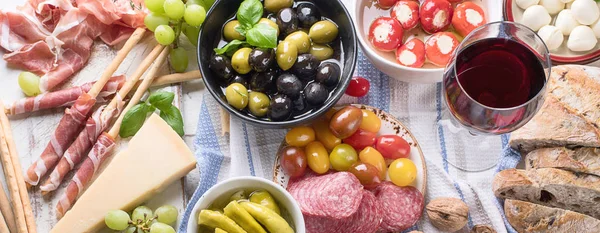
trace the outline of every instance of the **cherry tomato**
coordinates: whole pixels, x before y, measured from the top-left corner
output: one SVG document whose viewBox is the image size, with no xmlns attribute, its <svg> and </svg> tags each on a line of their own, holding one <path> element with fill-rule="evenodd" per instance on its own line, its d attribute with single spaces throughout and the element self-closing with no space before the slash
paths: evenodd
<svg viewBox="0 0 600 233">
<path fill-rule="evenodd" d="M 338 110 L 339 109 L 333 108 L 329 109 L 325 114 L 325 118 L 329 120 L 333 117 Z"/>
<path fill-rule="evenodd" d="M 378 133 L 381 127 L 381 119 L 373 112 L 369 110 L 364 109 L 362 110 L 363 114 L 363 119 L 359 127 L 361 129 L 363 129 L 370 132 L 377 133 Z"/>
<path fill-rule="evenodd" d="M 311 127 L 303 126 L 299 126 L 301 127 L 296 127 L 287 132 L 285 139 L 287 143 L 288 144 L 292 146 L 304 147 L 305 146 L 309 143 L 315 140 L 315 132 Z"/>
<path fill-rule="evenodd" d="M 426 0 L 421 4 L 420 11 L 420 20 L 422 28 L 425 32 L 432 34 L 438 32 L 447 30 L 451 23 L 451 19 L 453 14 L 453 8 L 450 2 L 446 0 Z"/>
<path fill-rule="evenodd" d="M 370 84 L 368 80 L 364 78 L 360 77 L 353 77 L 351 80 L 349 85 L 346 91 L 346 94 L 355 97 L 362 97 L 366 95 L 369 91 L 370 87 Z"/>
<path fill-rule="evenodd" d="M 455 35 L 450 32 L 438 32 L 433 35 L 427 39 L 425 47 L 425 51 L 426 57 L 431 63 L 440 67 L 445 67 L 450 61 L 454 52 L 459 45 L 459 41 Z"/>
<path fill-rule="evenodd" d="M 384 9 L 387 9 L 393 6 L 398 0 L 379 0 L 377 1 L 379 6 Z"/>
<path fill-rule="evenodd" d="M 362 121 L 362 112 L 359 108 L 352 106 L 347 106 L 340 110 L 332 117 L 330 121 L 329 128 L 334 135 L 339 138 L 342 139 L 349 137 L 357 131 Z"/>
<path fill-rule="evenodd" d="M 302 149 L 294 146 L 287 146 L 282 150 L 281 155 L 281 165 L 284 171 L 291 177 L 299 177 L 303 175 L 307 166 L 307 159 Z"/>
<path fill-rule="evenodd" d="M 486 24 L 485 14 L 481 7 L 476 4 L 472 2 L 464 2 L 456 6 L 452 19 L 452 25 L 460 35 L 464 37 L 468 35 L 472 31 L 476 28 L 482 25 Z"/>
<path fill-rule="evenodd" d="M 384 135 L 377 138 L 375 143 L 375 147 L 385 158 L 392 159 L 405 158 L 409 157 L 410 153 L 410 146 L 406 140 L 399 136 L 395 135 Z"/>
<path fill-rule="evenodd" d="M 405 158 L 401 158 L 395 160 L 390 166 L 388 171 L 391 180 L 395 185 L 400 186 L 407 186 L 411 184 L 416 178 L 417 174 L 417 169 L 414 163 L 409 159 Z"/>
<path fill-rule="evenodd" d="M 346 144 L 340 144 L 333 149 L 329 157 L 331 165 L 335 170 L 340 171 L 347 171 L 356 161 L 357 163 L 358 157 L 356 151 L 350 145 Z"/>
<path fill-rule="evenodd" d="M 381 17 L 374 20 L 370 26 L 369 31 L 368 38 L 370 42 L 377 50 L 384 51 L 393 51 L 402 44 L 402 41 L 404 32 L 401 25 L 397 20 L 390 17 Z"/>
<path fill-rule="evenodd" d="M 374 167 L 378 169 L 379 173 L 379 177 L 381 180 L 385 180 L 386 176 L 387 169 L 387 165 L 385 160 L 379 151 L 372 147 L 367 147 L 359 153 L 359 157 L 360 161 L 374 166 Z"/>
<path fill-rule="evenodd" d="M 363 149 L 368 146 L 372 146 L 374 143 L 377 136 L 377 134 L 372 132 L 361 129 L 358 129 L 355 133 L 350 136 L 350 137 L 343 139 L 343 142 L 350 145 L 355 149 L 359 151 Z"/>
<path fill-rule="evenodd" d="M 326 149 L 322 143 L 318 141 L 314 141 L 307 144 L 305 148 L 305 152 L 307 156 L 308 165 L 315 173 L 322 174 L 326 173 L 330 167 L 329 155 Z"/>
<path fill-rule="evenodd" d="M 377 168 L 370 164 L 361 162 L 358 162 L 354 164 L 348 169 L 348 173 L 349 172 L 356 176 L 363 186 L 367 187 L 368 188 L 376 186 L 377 184 L 381 182 L 379 175 L 379 171 Z"/>
<path fill-rule="evenodd" d="M 414 1 L 399 0 L 394 6 L 391 11 L 391 17 L 399 21 L 404 30 L 409 30 L 416 27 L 419 22 L 419 3 Z"/>
<path fill-rule="evenodd" d="M 341 139 L 337 137 L 333 134 L 329 128 L 329 125 L 327 121 L 322 120 L 318 120 L 313 126 L 313 128 L 315 131 L 316 137 L 326 148 L 326 149 L 330 151 L 334 149 L 334 147 L 340 144 L 341 144 Z"/>
<path fill-rule="evenodd" d="M 421 68 L 424 64 L 426 59 L 425 50 L 425 45 L 420 39 L 416 38 L 412 38 L 412 39 L 408 41 L 403 45 L 397 49 L 396 54 L 396 61 L 400 64 L 404 66 L 416 68 Z"/>
</svg>

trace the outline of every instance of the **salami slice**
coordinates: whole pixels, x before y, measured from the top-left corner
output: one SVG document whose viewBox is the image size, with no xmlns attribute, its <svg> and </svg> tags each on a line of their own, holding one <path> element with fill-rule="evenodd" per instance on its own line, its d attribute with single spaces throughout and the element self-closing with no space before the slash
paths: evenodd
<svg viewBox="0 0 600 233">
<path fill-rule="evenodd" d="M 288 186 L 288 190 L 300 206 L 302 213 L 308 216 L 327 217 L 334 219 L 342 219 L 348 217 L 356 212 L 362 200 L 362 193 L 363 187 L 355 176 L 347 172 L 339 172 L 335 173 L 313 177 L 309 177 L 293 182 Z"/>
<path fill-rule="evenodd" d="M 375 194 L 383 212 L 383 219 L 379 232 L 397 232 L 405 230 L 409 228 L 417 222 L 421 217 L 424 206 L 424 199 L 422 193 L 417 189 L 411 186 L 403 187 L 399 187 L 390 182 L 384 182 L 375 188 Z"/>
</svg>

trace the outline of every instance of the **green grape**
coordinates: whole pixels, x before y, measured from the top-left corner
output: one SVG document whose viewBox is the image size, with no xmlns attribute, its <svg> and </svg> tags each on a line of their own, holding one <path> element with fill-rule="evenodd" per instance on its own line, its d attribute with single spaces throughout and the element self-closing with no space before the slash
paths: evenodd
<svg viewBox="0 0 600 233">
<path fill-rule="evenodd" d="M 137 227 L 132 226 L 132 227 L 127 228 L 127 230 L 123 232 L 126 233 L 136 233 Z"/>
<path fill-rule="evenodd" d="M 18 77 L 18 83 L 23 92 L 28 96 L 35 96 L 41 93 L 39 86 L 40 81 L 40 77 L 30 72 L 21 72 Z"/>
<path fill-rule="evenodd" d="M 197 27 L 190 26 L 184 23 L 183 32 L 191 43 L 195 46 L 197 46 L 199 33 L 199 28 Z"/>
<path fill-rule="evenodd" d="M 199 5 L 190 5 L 185 9 L 184 18 L 187 24 L 197 27 L 201 25 L 204 21 L 206 17 L 206 12 L 205 8 Z"/>
<path fill-rule="evenodd" d="M 144 19 L 144 23 L 149 30 L 153 32 L 155 31 L 156 27 L 160 26 L 161 25 L 168 25 L 169 23 L 169 18 L 163 15 L 155 13 L 150 13 L 146 15 Z"/>
<path fill-rule="evenodd" d="M 134 223 L 137 223 L 140 219 L 143 221 L 145 221 L 153 217 L 153 213 L 151 209 L 145 206 L 137 206 L 139 207 L 135 208 L 132 214 L 132 218 Z"/>
<path fill-rule="evenodd" d="M 189 62 L 187 53 L 185 49 L 181 47 L 177 47 L 179 48 L 173 49 L 170 51 L 169 62 L 171 66 L 177 73 L 181 73 L 186 71 Z"/>
<path fill-rule="evenodd" d="M 105 216 L 105 223 L 108 228 L 115 230 L 126 230 L 129 225 L 130 218 L 128 214 L 124 211 L 120 210 L 113 210 L 108 212 Z"/>
<path fill-rule="evenodd" d="M 184 14 L 185 8 L 185 4 L 180 0 L 165 0 L 164 3 L 164 10 L 166 15 L 170 18 L 174 20 L 178 20 L 182 18 Z"/>
<path fill-rule="evenodd" d="M 152 226 L 150 228 L 150 233 L 176 233 L 174 229 L 169 225 L 159 222 L 152 224 Z"/>
<path fill-rule="evenodd" d="M 167 224 L 171 224 L 175 222 L 176 221 L 178 216 L 178 212 L 177 208 L 171 205 L 164 205 L 166 206 L 162 206 L 157 209 L 156 209 L 155 213 L 159 222 Z"/>
<path fill-rule="evenodd" d="M 166 25 L 160 25 L 154 30 L 155 37 L 158 43 L 165 46 L 171 44 L 175 39 L 175 33 L 173 29 L 170 26 Z"/>
<path fill-rule="evenodd" d="M 146 6 L 151 12 L 160 13 L 164 13 L 164 7 L 163 9 L 164 1 L 166 0 L 144 0 L 144 2 Z"/>
</svg>

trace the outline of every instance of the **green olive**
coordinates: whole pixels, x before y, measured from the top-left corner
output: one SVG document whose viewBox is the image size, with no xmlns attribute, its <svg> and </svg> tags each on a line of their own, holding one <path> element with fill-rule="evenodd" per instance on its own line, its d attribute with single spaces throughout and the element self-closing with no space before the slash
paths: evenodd
<svg viewBox="0 0 600 233">
<path fill-rule="evenodd" d="M 292 42 L 288 41 L 284 41 L 280 43 L 277 45 L 276 56 L 277 63 L 282 70 L 287 70 L 291 68 L 294 64 L 296 61 L 298 54 L 298 50 L 297 48 Z"/>
<path fill-rule="evenodd" d="M 230 196 L 229 202 L 233 201 L 237 201 L 241 200 L 248 199 L 248 198 L 244 190 L 240 190 L 234 193 Z"/>
<path fill-rule="evenodd" d="M 334 51 L 331 47 L 327 45 L 313 44 L 310 49 L 310 54 L 311 54 L 320 61 L 326 60 L 332 57 L 334 52 Z"/>
<path fill-rule="evenodd" d="M 308 34 L 302 31 L 296 31 L 286 37 L 285 40 L 293 43 L 298 48 L 298 52 L 299 54 L 308 53 L 310 50 L 311 45 L 310 40 Z"/>
<path fill-rule="evenodd" d="M 278 214 L 281 215 L 280 210 L 277 204 L 271 194 L 266 191 L 254 191 L 250 196 L 250 202 L 256 203 L 266 207 L 272 210 Z"/>
<path fill-rule="evenodd" d="M 245 40 L 245 37 L 239 33 L 236 29 L 237 28 L 241 26 L 241 25 L 238 20 L 233 20 L 225 24 L 223 31 L 224 37 L 226 41 L 231 41 L 235 39 L 240 40 Z"/>
<path fill-rule="evenodd" d="M 309 31 L 309 36 L 312 40 L 313 42 L 318 43 L 324 44 L 332 42 L 337 36 L 338 34 L 338 30 L 337 26 L 333 23 L 329 21 L 325 20 L 323 20 L 316 23 L 312 26 L 311 27 Z"/>
<path fill-rule="evenodd" d="M 294 1 L 292 0 L 265 0 L 264 2 L 264 6 L 267 11 L 271 12 L 276 13 L 280 10 L 284 8 L 288 8 L 293 6 Z"/>
<path fill-rule="evenodd" d="M 278 25 L 273 21 L 267 18 L 261 18 L 258 23 L 259 24 L 267 24 L 269 26 L 273 27 L 277 32 L 277 36 L 279 36 L 279 32 L 280 32 Z"/>
<path fill-rule="evenodd" d="M 249 73 L 252 69 L 252 67 L 250 66 L 248 61 L 250 53 L 253 50 L 250 48 L 241 48 L 236 51 L 233 55 L 231 61 L 232 66 L 235 71 L 240 74 L 245 74 Z"/>
<path fill-rule="evenodd" d="M 241 110 L 245 108 L 248 104 L 248 92 L 246 88 L 242 84 L 238 83 L 232 83 L 226 88 L 225 93 L 226 99 L 229 104 L 237 109 Z"/>
<path fill-rule="evenodd" d="M 270 100 L 268 96 L 263 93 L 259 92 L 252 92 L 250 93 L 249 94 L 249 100 L 248 107 L 250 111 L 254 116 L 261 117 L 265 116 L 267 114 L 269 106 L 270 106 Z"/>
</svg>

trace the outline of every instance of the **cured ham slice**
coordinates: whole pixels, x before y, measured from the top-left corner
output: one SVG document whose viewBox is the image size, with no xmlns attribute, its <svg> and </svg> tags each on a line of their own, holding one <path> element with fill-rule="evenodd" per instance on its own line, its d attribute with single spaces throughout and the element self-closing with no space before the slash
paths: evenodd
<svg viewBox="0 0 600 233">
<path fill-rule="evenodd" d="M 27 44 L 22 47 L 18 50 L 9 54 L 4 54 L 4 59 L 11 65 L 18 68 L 26 70 L 39 75 L 44 74 L 50 71 L 53 67 L 56 59 L 56 55 L 52 52 L 50 47 L 48 47 L 48 44 L 43 41 L 39 41 L 32 44 Z"/>
<path fill-rule="evenodd" d="M 143 27 L 143 21 L 145 14 L 143 4 L 143 0 L 76 0 L 78 8 L 87 13 L 93 15 L 101 22 L 107 25 L 116 24 L 127 26 L 132 28 Z"/>
<path fill-rule="evenodd" d="M 50 31 L 46 30 L 38 19 L 34 15 L 35 13 L 33 7 L 27 5 L 20 7 L 16 10 L 12 10 L 0 13 L 0 46 L 10 52 L 18 50 L 25 45 L 45 40 L 50 33 Z"/>
<path fill-rule="evenodd" d="M 64 13 L 74 8 L 74 3 L 70 0 L 30 0 L 29 3 L 35 10 L 37 17 L 47 30 L 53 31 L 55 27 Z"/>
<path fill-rule="evenodd" d="M 9 108 L 9 114 L 13 115 L 27 113 L 47 109 L 65 106 L 71 106 L 79 96 L 89 91 L 95 82 L 91 82 L 82 85 L 54 92 L 50 92 L 33 97 L 25 98 L 14 102 Z M 99 94 L 97 98 L 97 102 L 106 102 L 109 96 L 113 95 L 125 82 L 125 76 L 122 75 L 118 76 L 112 77 Z"/>
</svg>

